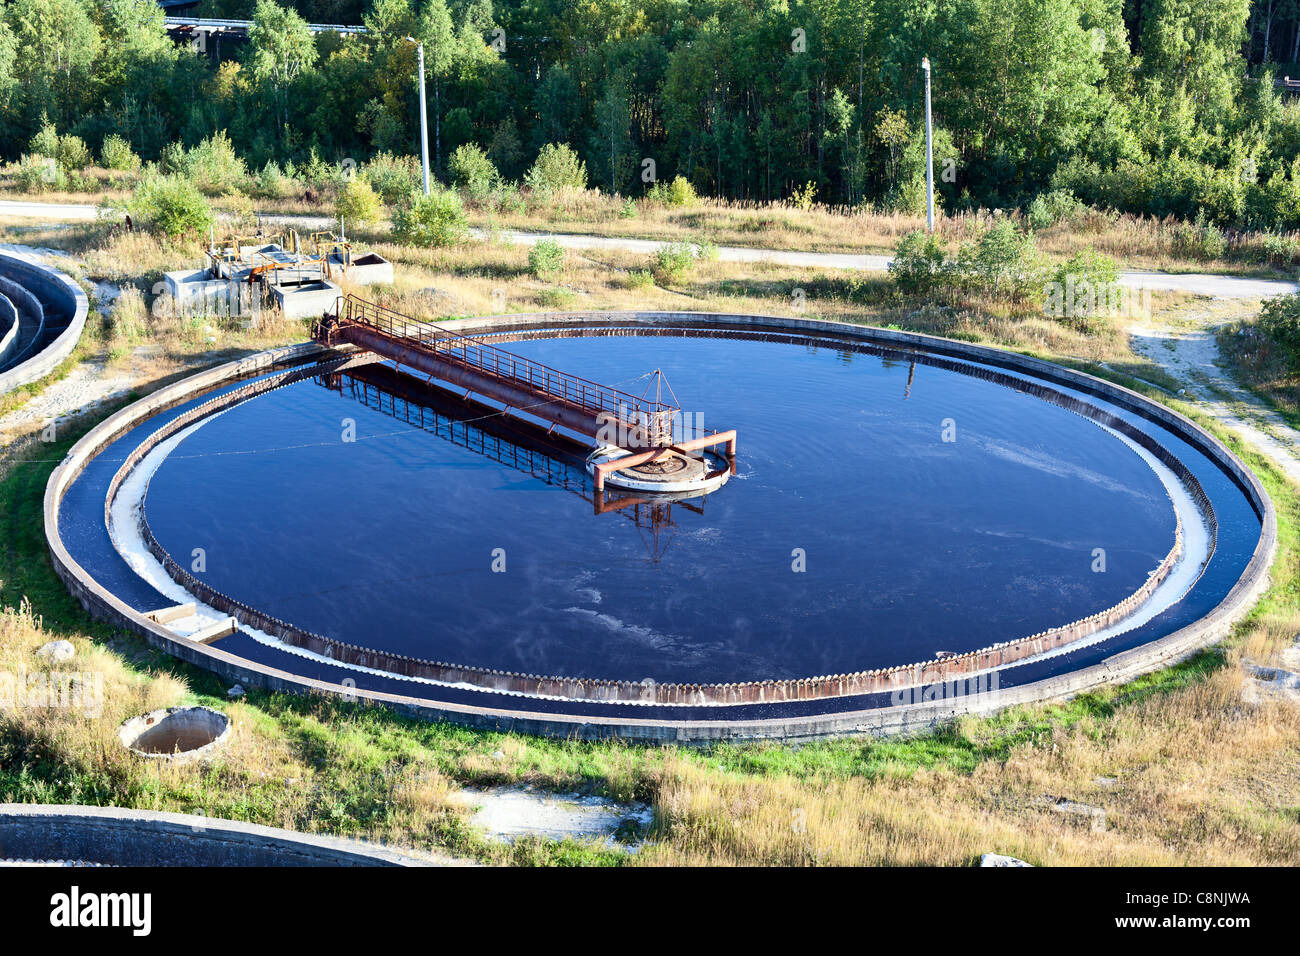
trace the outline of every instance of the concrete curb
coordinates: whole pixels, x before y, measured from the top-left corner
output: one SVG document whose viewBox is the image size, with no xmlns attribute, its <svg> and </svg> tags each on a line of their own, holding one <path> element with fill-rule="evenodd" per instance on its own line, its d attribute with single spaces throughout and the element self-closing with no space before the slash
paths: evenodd
<svg viewBox="0 0 1300 956">
<path fill-rule="evenodd" d="M 662 720 L 551 715 L 502 708 L 433 702 L 409 696 L 330 684 L 250 662 L 216 648 L 188 642 L 140 614 L 102 587 L 71 558 L 58 533 L 59 506 L 64 493 L 93 456 L 122 433 L 158 411 L 239 377 L 306 362 L 326 351 L 310 343 L 264 352 L 183 380 L 118 412 L 83 437 L 48 479 L 44 505 L 46 535 L 54 568 L 73 594 L 92 615 L 139 634 L 159 649 L 248 687 L 295 693 L 326 693 L 386 706 L 406 716 L 447 721 L 483 729 L 592 739 L 614 737 L 657 743 L 692 743 L 724 740 L 811 739 L 854 733 L 884 734 L 919 731 L 962 714 L 989 713 L 1009 706 L 1061 699 L 1100 685 L 1122 683 L 1181 660 L 1225 638 L 1264 592 L 1277 545 L 1276 513 L 1260 481 L 1222 443 L 1183 416 L 1120 386 L 1040 360 L 993 348 L 917 334 L 828 321 L 705 313 L 627 313 L 583 312 L 492 316 L 460 321 L 456 328 L 477 331 L 576 326 L 665 325 L 776 329 L 869 341 L 897 348 L 915 348 L 1028 373 L 1094 395 L 1161 423 L 1220 463 L 1250 499 L 1262 521 L 1260 538 L 1244 573 L 1221 603 L 1201 620 L 1149 644 L 1113 655 L 1096 665 L 994 693 L 926 700 L 870 710 L 764 720 Z"/>
<path fill-rule="evenodd" d="M 87 319 L 89 304 L 87 296 L 71 278 L 62 272 L 8 254 L 0 253 L 3 273 L 25 287 L 36 285 L 67 300 L 72 317 L 68 326 L 47 346 L 17 366 L 0 375 L 0 395 L 41 378 L 53 371 L 73 352 L 80 338 Z"/>
<path fill-rule="evenodd" d="M 0 804 L 0 860 L 71 861 L 117 866 L 438 866 L 441 861 L 360 841 L 302 833 L 242 822 L 193 815 L 122 808 L 52 805 Z"/>
</svg>

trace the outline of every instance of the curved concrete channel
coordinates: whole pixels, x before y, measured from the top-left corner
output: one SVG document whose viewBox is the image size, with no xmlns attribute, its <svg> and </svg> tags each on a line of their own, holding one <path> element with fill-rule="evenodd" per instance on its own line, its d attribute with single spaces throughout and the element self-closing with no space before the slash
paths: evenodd
<svg viewBox="0 0 1300 956">
<path fill-rule="evenodd" d="M 106 807 L 64 805 L 0 804 L 0 863 L 54 863 L 109 866 L 255 866 L 274 867 L 297 866 L 399 867 L 441 865 L 447 861 L 365 842 L 297 832 L 201 815 Z"/>
<path fill-rule="evenodd" d="M 1242 574 L 1218 605 L 1194 623 L 1145 644 L 1097 655 L 1093 664 L 1035 679 L 1034 657 L 1009 664 L 1000 672 L 1014 679 L 997 694 L 918 699 L 861 710 L 737 719 L 702 710 L 698 719 L 661 719 L 631 711 L 617 716 L 561 713 L 537 708 L 526 694 L 485 696 L 483 704 L 427 699 L 397 680 L 360 688 L 338 664 L 314 666 L 300 673 L 292 655 L 282 655 L 274 665 L 253 661 L 215 645 L 200 644 L 157 622 L 87 572 L 70 553 L 59 531 L 62 498 L 100 452 L 128 433 L 149 434 L 151 417 L 177 407 L 193 408 L 195 399 L 249 378 L 340 357 L 313 344 L 273 350 L 201 374 L 168 387 L 111 416 L 83 438 L 51 476 L 45 500 L 46 533 L 54 566 L 73 593 L 92 613 L 142 634 L 151 643 L 240 684 L 303 693 L 331 693 L 382 704 L 405 714 L 487 728 L 564 736 L 597 737 L 617 736 L 649 741 L 697 742 L 724 739 L 805 739 L 849 733 L 886 733 L 919 729 L 963 713 L 984 713 L 1010 705 L 1060 698 L 1101 684 L 1124 681 L 1171 663 L 1223 638 L 1263 591 L 1276 545 L 1276 518 L 1259 480 L 1219 442 L 1181 415 L 1118 386 L 1044 362 L 991 348 L 889 330 L 790 318 L 669 313 L 581 313 L 484 317 L 461 323 L 468 332 L 511 334 L 511 330 L 611 323 L 648 326 L 679 324 L 757 327 L 791 334 L 868 340 L 893 349 L 914 349 L 993 365 L 1018 375 L 1041 378 L 1133 412 L 1197 448 L 1245 494 L 1260 520 L 1261 532 Z M 121 469 L 105 502 L 105 508 L 131 469 Z M 146 442 L 135 463 L 153 446 Z"/>
<path fill-rule="evenodd" d="M 37 380 L 50 373 L 72 354 L 84 328 L 89 308 L 88 297 L 70 277 L 32 257 L 0 251 L 0 395 Z M 11 324 L 6 332 L 6 318 Z"/>
<path fill-rule="evenodd" d="M 0 369 L 7 367 L 16 355 L 18 350 L 20 317 L 12 301 L 0 291 Z"/>
</svg>

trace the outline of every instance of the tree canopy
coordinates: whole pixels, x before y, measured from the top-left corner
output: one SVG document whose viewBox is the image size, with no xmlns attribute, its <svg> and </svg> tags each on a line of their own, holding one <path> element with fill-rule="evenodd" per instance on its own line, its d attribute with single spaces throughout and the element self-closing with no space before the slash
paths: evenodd
<svg viewBox="0 0 1300 956">
<path fill-rule="evenodd" d="M 758 201 L 812 193 L 827 203 L 914 206 L 923 113 L 921 57 L 932 59 L 940 199 L 946 207 L 1023 205 L 1049 190 L 1067 191 L 1092 204 L 1155 214 L 1203 215 L 1224 223 L 1299 227 L 1300 106 L 1273 87 L 1278 74 L 1300 74 L 1300 3 L 1272 0 L 496 0 L 204 0 L 203 14 L 252 19 L 248 41 L 198 49 L 169 38 L 153 0 L 0 0 L 0 156 L 15 160 L 47 122 L 96 146 L 118 135 L 149 160 L 174 141 L 193 146 L 224 130 L 249 167 L 419 150 L 415 36 L 424 46 L 434 173 L 446 177 L 445 161 L 459 146 L 477 146 L 508 178 L 518 178 L 547 143 L 569 144 L 602 189 L 631 195 L 681 176 L 702 193 Z M 365 35 L 311 34 L 308 22 L 365 23 Z"/>
</svg>

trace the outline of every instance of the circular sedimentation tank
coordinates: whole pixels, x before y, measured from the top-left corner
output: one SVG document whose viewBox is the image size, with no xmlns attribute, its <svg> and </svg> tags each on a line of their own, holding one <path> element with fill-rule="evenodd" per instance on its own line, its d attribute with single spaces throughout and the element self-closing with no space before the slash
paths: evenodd
<svg viewBox="0 0 1300 956">
<path fill-rule="evenodd" d="M 50 479 L 46 523 L 56 567 L 86 606 L 143 632 L 158 645 L 249 686 L 341 693 L 428 717 L 539 733 L 665 740 L 796 738 L 913 729 L 953 715 L 1064 695 L 1150 670 L 1218 639 L 1263 589 L 1276 538 L 1272 508 L 1256 478 L 1213 438 L 1182 417 L 1120 387 L 1035 359 L 943 339 L 835 323 L 773 317 L 663 313 L 588 313 L 478 318 L 459 327 L 517 354 L 612 386 L 633 387 L 651 367 L 665 370 L 693 425 L 739 433 L 734 474 L 710 460 L 620 473 L 624 486 L 593 492 L 590 448 L 518 413 L 507 415 L 353 353 L 305 345 L 266 354 L 182 382 L 116 415 L 85 438 Z M 700 491 L 658 495 L 644 486 L 680 479 L 682 469 L 729 477 Z"/>
</svg>

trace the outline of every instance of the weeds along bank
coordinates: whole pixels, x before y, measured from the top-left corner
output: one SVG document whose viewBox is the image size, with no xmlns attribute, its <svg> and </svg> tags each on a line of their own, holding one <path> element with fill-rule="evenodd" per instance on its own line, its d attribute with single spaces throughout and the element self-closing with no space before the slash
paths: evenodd
<svg viewBox="0 0 1300 956">
<path fill-rule="evenodd" d="M 98 159 L 80 138 L 45 127 L 32 139 L 30 154 L 0 169 L 0 192 L 24 198 L 100 203 L 103 216 L 118 220 L 129 214 L 134 222 L 173 237 L 205 235 L 221 215 L 221 228 L 245 233 L 256 227 L 259 214 L 308 212 L 355 229 L 377 228 L 403 242 L 443 246 L 461 240 L 468 224 L 489 230 L 567 231 L 678 242 L 705 237 L 713 243 L 844 252 L 887 252 L 925 223 L 923 206 L 818 203 L 807 188 L 774 202 L 703 197 L 684 176 L 652 182 L 639 195 L 601 189 L 577 151 L 564 144 L 546 144 L 516 180 L 506 179 L 483 148 L 465 143 L 450 153 L 444 182 L 435 181 L 431 197 L 422 195 L 420 163 L 415 157 L 382 152 L 367 160 L 324 161 L 313 153 L 302 164 L 270 162 L 254 173 L 222 130 L 191 146 L 173 144 L 155 161 L 142 163 L 121 137 L 107 137 Z M 1014 221 L 1022 233 L 1034 233 L 1044 254 L 1060 261 L 1093 251 L 1136 268 L 1287 273 L 1300 263 L 1300 236 L 1293 231 L 1263 228 L 1256 222 L 1225 225 L 1200 208 L 1193 214 L 1119 212 L 1114 206 L 1088 206 L 1067 189 L 1050 189 L 1017 206 L 952 208 L 938 217 L 938 232 L 946 241 L 959 242 L 975 238 L 1002 220 Z"/>
<path fill-rule="evenodd" d="M 672 242 L 698 241 L 701 236 L 716 244 L 779 250 L 851 253 L 890 253 L 907 234 L 925 228 L 924 215 L 868 210 L 835 210 L 820 205 L 804 209 L 790 203 L 741 203 L 700 198 L 682 207 L 650 198 L 631 200 L 584 189 L 563 195 L 522 193 L 512 203 L 462 190 L 439 190 L 451 212 L 454 237 L 457 224 L 487 231 L 557 232 Z M 1088 249 L 1104 254 L 1132 269 L 1288 276 L 1300 262 L 1300 239 L 1295 234 L 1226 230 L 1167 217 L 1160 219 L 1081 207 L 1044 218 L 1014 211 L 1007 217 L 1035 235 L 1038 247 L 1052 259 L 1063 261 Z M 399 199 L 390 204 L 362 178 L 319 189 L 302 188 L 283 196 L 192 191 L 176 178 L 134 194 L 135 176 L 87 194 L 21 191 L 0 169 L 0 196 L 23 200 L 104 204 L 104 215 L 116 218 L 129 211 L 137 223 L 154 221 L 204 234 L 214 220 L 219 230 L 253 231 L 260 215 L 311 215 L 343 222 L 350 233 L 363 232 L 371 239 L 390 238 L 394 227 L 415 203 Z M 1000 218 L 994 211 L 982 210 L 940 216 L 935 227 L 950 243 L 970 239 Z M 173 206 L 163 221 L 156 210 L 163 197 Z M 348 194 L 363 191 L 359 206 Z"/>
</svg>

